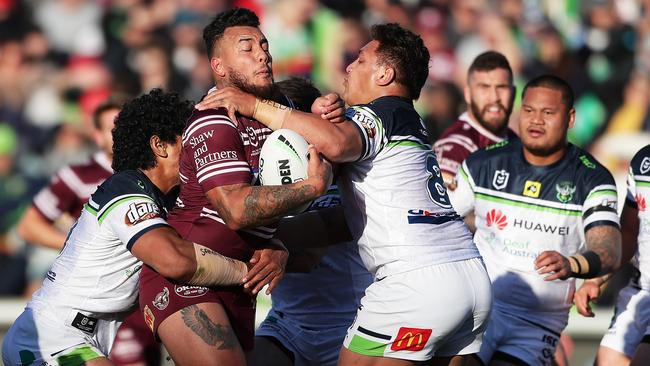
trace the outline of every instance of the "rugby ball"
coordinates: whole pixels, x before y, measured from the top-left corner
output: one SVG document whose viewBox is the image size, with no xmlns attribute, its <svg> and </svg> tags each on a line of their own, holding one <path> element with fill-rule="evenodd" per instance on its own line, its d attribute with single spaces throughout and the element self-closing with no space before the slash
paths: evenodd
<svg viewBox="0 0 650 366">
<path fill-rule="evenodd" d="M 288 129 L 280 129 L 275 131 L 267 137 L 263 145 L 260 153 L 259 168 L 259 176 L 261 184 L 266 186 L 275 185 L 285 185 L 305 180 L 307 177 L 307 170 L 309 158 L 308 153 L 308 143 L 300 134 Z M 309 202 L 303 206 L 293 212 L 301 212 L 308 208 Z"/>
</svg>

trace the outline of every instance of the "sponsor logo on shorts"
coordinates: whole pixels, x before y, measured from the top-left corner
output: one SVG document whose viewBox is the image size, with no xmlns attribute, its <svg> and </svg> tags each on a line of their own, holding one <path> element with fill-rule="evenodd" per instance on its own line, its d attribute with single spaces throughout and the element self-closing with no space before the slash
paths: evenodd
<svg viewBox="0 0 650 366">
<path fill-rule="evenodd" d="M 169 291 L 167 287 L 165 287 L 162 292 L 158 293 L 152 303 L 157 309 L 162 311 L 166 309 L 169 303 Z"/>
<path fill-rule="evenodd" d="M 152 311 L 146 304 L 143 310 L 143 314 L 145 323 L 148 325 L 152 332 L 154 331 L 154 327 L 155 317 Z"/>
<path fill-rule="evenodd" d="M 534 198 L 538 198 L 540 196 L 541 190 L 541 182 L 527 180 L 524 187 L 523 191 L 523 195 L 526 196 Z"/>
<path fill-rule="evenodd" d="M 391 350 L 396 351 L 419 351 L 423 349 L 431 335 L 432 329 L 411 328 L 401 327 L 395 339 L 391 345 Z"/>
<path fill-rule="evenodd" d="M 492 183 L 495 189 L 500 190 L 506 187 L 506 186 L 508 182 L 510 173 L 505 170 L 497 170 L 494 175 Z"/>
<path fill-rule="evenodd" d="M 507 216 L 501 211 L 497 209 L 492 209 L 487 213 L 486 220 L 486 224 L 488 228 L 494 225 L 497 229 L 502 230 L 508 225 Z"/>
<path fill-rule="evenodd" d="M 71 324 L 73 327 L 78 329 L 84 332 L 89 334 L 93 334 L 97 325 L 97 319 L 95 318 L 78 312 Z"/>
<path fill-rule="evenodd" d="M 131 226 L 135 225 L 144 221 L 158 217 L 160 217 L 160 211 L 157 205 L 151 202 L 142 202 L 140 203 L 131 203 L 125 217 L 124 221 L 126 225 Z"/>
<path fill-rule="evenodd" d="M 208 287 L 195 286 L 191 286 L 185 285 L 181 286 L 175 285 L 174 290 L 177 295 L 184 298 L 194 298 L 199 297 L 205 295 L 208 291 Z"/>
</svg>

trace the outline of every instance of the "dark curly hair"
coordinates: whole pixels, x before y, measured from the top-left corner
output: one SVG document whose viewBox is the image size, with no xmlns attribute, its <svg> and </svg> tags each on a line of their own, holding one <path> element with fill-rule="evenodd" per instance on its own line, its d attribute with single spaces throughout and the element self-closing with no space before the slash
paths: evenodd
<svg viewBox="0 0 650 366">
<path fill-rule="evenodd" d="M 245 8 L 234 8 L 220 13 L 203 29 L 203 37 L 209 59 L 213 56 L 215 42 L 221 38 L 227 28 L 237 26 L 244 26 L 259 27 L 260 24 L 259 19 L 253 11 Z"/>
<path fill-rule="evenodd" d="M 172 144 L 176 143 L 176 137 L 182 134 L 185 125 L 193 110 L 193 103 L 183 100 L 175 93 L 164 92 L 160 89 L 152 89 L 149 93 L 138 97 L 131 101 L 124 104 L 115 121 L 115 126 L 112 132 L 113 138 L 113 157 L 112 168 L 116 172 L 139 169 L 145 170 L 155 167 L 156 161 L 150 146 L 150 138 L 155 135 L 165 142 Z"/>
<path fill-rule="evenodd" d="M 378 41 L 379 45 L 377 51 L 379 59 L 379 63 L 385 65 L 394 67 L 396 75 L 396 81 L 407 88 L 409 98 L 414 100 L 419 98 L 420 92 L 428 76 L 430 55 L 420 36 L 415 34 L 410 31 L 403 28 L 395 23 L 384 24 L 376 25 L 371 28 L 371 35 L 372 39 Z"/>
</svg>

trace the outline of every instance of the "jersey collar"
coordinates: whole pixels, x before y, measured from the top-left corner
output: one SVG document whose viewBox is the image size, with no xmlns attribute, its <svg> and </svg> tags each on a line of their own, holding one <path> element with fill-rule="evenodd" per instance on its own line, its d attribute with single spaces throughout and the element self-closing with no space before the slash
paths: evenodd
<svg viewBox="0 0 650 366">
<path fill-rule="evenodd" d="M 467 123 L 476 130 L 482 135 L 493 141 L 498 142 L 504 141 L 505 139 L 504 137 L 500 137 L 495 135 L 486 129 L 481 125 L 477 122 L 472 119 L 468 113 L 469 112 L 465 112 L 460 115 L 458 119 L 463 121 Z"/>
</svg>

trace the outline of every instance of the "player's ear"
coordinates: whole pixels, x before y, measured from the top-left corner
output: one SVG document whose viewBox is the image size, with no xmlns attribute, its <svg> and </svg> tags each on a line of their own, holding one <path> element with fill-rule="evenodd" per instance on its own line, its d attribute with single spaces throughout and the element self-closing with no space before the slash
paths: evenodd
<svg viewBox="0 0 650 366">
<path fill-rule="evenodd" d="M 396 76 L 395 68 L 385 65 L 381 65 L 376 72 L 376 77 L 375 82 L 376 80 L 377 85 L 384 86 L 388 85 L 395 80 Z"/>
<path fill-rule="evenodd" d="M 167 148 L 167 143 L 160 139 L 160 137 L 156 135 L 153 135 L 150 139 L 150 146 L 155 156 L 157 156 L 163 158 L 167 158 L 168 154 L 166 150 Z"/>
<path fill-rule="evenodd" d="M 573 128 L 573 126 L 575 121 L 575 117 L 576 111 L 575 113 L 575 108 L 571 108 L 568 113 L 569 115 L 568 127 L 569 129 Z"/>
<path fill-rule="evenodd" d="M 210 60 L 210 64 L 213 74 L 221 78 L 225 78 L 226 74 L 226 70 L 221 58 L 217 57 L 212 57 Z"/>
</svg>

